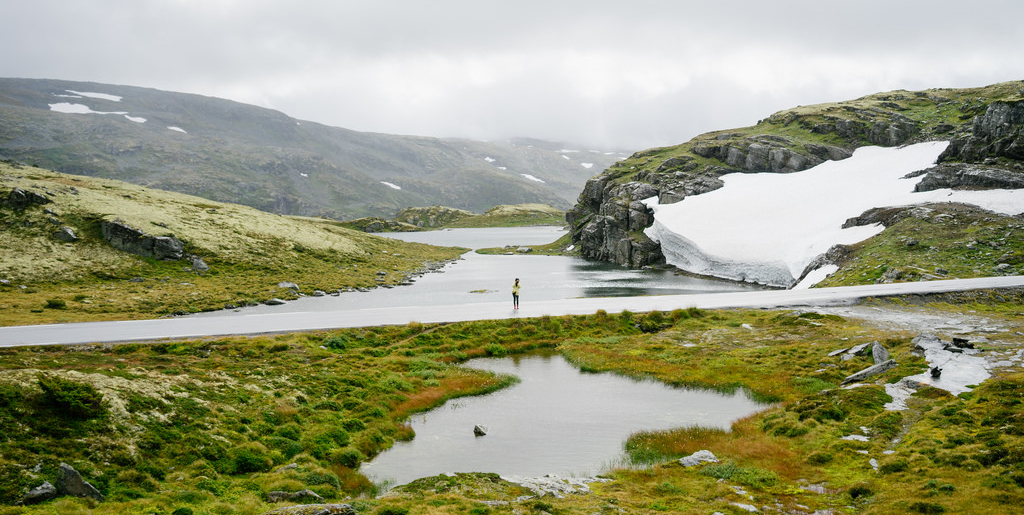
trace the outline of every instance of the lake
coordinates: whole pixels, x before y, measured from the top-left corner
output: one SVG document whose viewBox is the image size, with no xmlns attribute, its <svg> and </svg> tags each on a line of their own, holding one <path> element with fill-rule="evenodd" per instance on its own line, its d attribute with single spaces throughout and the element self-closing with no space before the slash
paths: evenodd
<svg viewBox="0 0 1024 515">
<path fill-rule="evenodd" d="M 669 270 L 645 269 L 632 269 L 609 263 L 590 261 L 575 257 L 520 254 L 510 255 L 482 255 L 471 251 L 439 271 L 418 277 L 412 285 L 343 293 L 339 295 L 301 298 L 279 306 L 263 305 L 191 315 L 196 317 L 219 316 L 240 313 L 248 314 L 331 311 L 387 307 L 452 305 L 484 302 L 511 301 L 511 286 L 516 276 L 522 280 L 521 304 L 539 300 L 553 300 L 592 297 L 612 297 L 752 291 L 762 289 L 753 285 L 681 275 Z M 445 246 L 459 246 L 473 249 L 519 245 L 539 245 L 553 242 L 566 232 L 561 227 L 542 226 L 530 227 L 474 229 L 450 229 L 434 231 L 382 234 L 391 238 Z"/>
<path fill-rule="evenodd" d="M 728 429 L 732 422 L 766 407 L 749 399 L 745 393 L 727 395 L 709 391 L 674 388 L 655 381 L 641 381 L 610 373 L 583 373 L 560 356 L 551 352 L 501 358 L 482 358 L 469 361 L 463 366 L 518 376 L 522 381 L 511 387 L 487 395 L 455 399 L 434 410 L 411 417 L 409 422 L 417 435 L 412 441 L 401 442 L 362 466 L 360 471 L 375 481 L 399 485 L 423 477 L 456 472 L 494 472 L 504 476 L 536 477 L 551 474 L 566 476 L 594 475 L 611 466 L 623 462 L 623 445 L 628 436 L 640 430 L 664 430 L 681 427 L 698 426 Z M 488 427 L 486 436 L 475 436 L 473 430 L 476 423 Z"/>
</svg>

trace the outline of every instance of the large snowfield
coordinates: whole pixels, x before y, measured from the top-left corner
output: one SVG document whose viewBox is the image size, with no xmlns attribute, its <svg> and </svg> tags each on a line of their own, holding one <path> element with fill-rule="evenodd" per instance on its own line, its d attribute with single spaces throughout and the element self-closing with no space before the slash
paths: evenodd
<svg viewBox="0 0 1024 515">
<path fill-rule="evenodd" d="M 1016 214 L 1024 211 L 1024 189 L 972 191 L 947 189 L 915 193 L 914 187 L 920 178 L 904 178 L 907 174 L 930 167 L 949 143 L 945 142 L 927 142 L 898 148 L 864 147 L 857 149 L 851 157 L 840 161 L 829 161 L 805 171 L 787 174 L 762 173 L 758 174 L 738 173 L 723 176 L 724 186 L 715 191 L 688 197 L 674 204 L 659 205 L 656 197 L 644 201 L 655 212 L 655 223 L 644 232 L 660 244 L 669 264 L 697 274 L 782 287 L 792 287 L 808 265 L 835 244 L 852 244 L 866 239 L 885 229 L 880 224 L 842 229 L 843 222 L 872 208 L 946 202 L 962 202 L 1005 214 Z M 801 283 L 802 287 L 821 279 L 833 269 L 824 269 Z"/>
</svg>

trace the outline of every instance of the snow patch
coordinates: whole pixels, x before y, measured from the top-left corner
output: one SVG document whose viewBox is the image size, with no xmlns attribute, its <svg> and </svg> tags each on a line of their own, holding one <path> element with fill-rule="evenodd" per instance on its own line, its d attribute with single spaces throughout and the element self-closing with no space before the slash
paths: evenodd
<svg viewBox="0 0 1024 515">
<path fill-rule="evenodd" d="M 488 157 L 484 157 L 484 160 L 490 163 L 494 163 L 496 161 L 494 158 Z"/>
<path fill-rule="evenodd" d="M 818 268 L 808 273 L 806 277 L 793 287 L 793 289 L 807 289 L 828 277 L 830 275 L 838 271 L 838 266 L 830 264 Z"/>
<path fill-rule="evenodd" d="M 580 163 L 581 166 L 587 169 L 589 169 L 593 167 L 594 165 L 594 163 Z"/>
<path fill-rule="evenodd" d="M 144 123 L 148 120 L 147 119 L 142 117 L 135 117 L 124 114 L 125 118 L 131 121 L 138 123 Z"/>
<path fill-rule="evenodd" d="M 567 160 L 570 160 L 570 157 L 563 154 L 564 155 L 560 156 Z"/>
<path fill-rule="evenodd" d="M 541 183 L 545 183 L 545 181 L 532 175 L 528 174 L 520 174 L 520 175 L 529 180 Z"/>
<path fill-rule="evenodd" d="M 881 224 L 841 229 L 845 221 L 871 208 L 951 201 L 968 203 L 1006 214 L 1020 213 L 1024 204 L 1024 190 L 953 191 L 948 189 L 914 193 L 913 188 L 920 178 L 903 178 L 909 173 L 930 167 L 948 142 L 927 142 L 899 148 L 861 147 L 845 160 L 826 162 L 805 171 L 786 174 L 759 173 L 738 173 L 721 176 L 725 186 L 712 192 L 688 197 L 675 204 L 659 205 L 656 196 L 643 201 L 655 212 L 655 223 L 644 233 L 661 244 L 668 263 L 690 272 L 734 280 L 755 282 L 775 286 L 790 287 L 813 259 L 836 244 L 851 244 L 864 240 L 884 230 Z"/>
<path fill-rule="evenodd" d="M 75 103 L 60 102 L 62 103 L 49 104 L 50 110 L 52 111 L 69 114 L 106 114 L 127 115 L 127 112 L 104 112 L 94 111 L 86 105 Z"/>
<path fill-rule="evenodd" d="M 399 186 L 390 182 L 384 181 L 380 181 L 381 183 L 395 190 L 400 190 L 403 189 Z"/>
<path fill-rule="evenodd" d="M 168 126 L 167 129 L 174 131 L 180 132 L 186 134 L 187 134 L 187 131 L 179 127 L 175 126 Z"/>
<path fill-rule="evenodd" d="M 101 93 L 89 92 L 82 92 L 71 90 L 65 90 L 67 92 L 80 97 L 94 98 L 108 100 L 116 102 L 120 102 L 123 97 L 119 96 Z"/>
</svg>

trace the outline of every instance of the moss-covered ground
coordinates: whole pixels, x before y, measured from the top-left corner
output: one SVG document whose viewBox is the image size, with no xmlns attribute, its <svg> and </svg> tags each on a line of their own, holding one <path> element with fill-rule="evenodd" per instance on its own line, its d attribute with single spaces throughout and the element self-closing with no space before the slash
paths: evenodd
<svg viewBox="0 0 1024 515">
<path fill-rule="evenodd" d="M 406 243 L 350 230 L 331 220 L 274 215 L 245 207 L 103 179 L 63 174 L 31 167 L 0 163 L 0 286 L 0 325 L 148 318 L 258 303 L 272 298 L 291 299 L 299 295 L 396 284 L 424 269 L 427 264 L 455 258 L 465 250 Z M 210 270 L 198 271 L 190 260 L 160 261 L 115 250 L 102 239 L 100 222 L 119 220 L 152 236 L 173 236 L 184 242 L 186 253 L 201 258 Z M 15 187 L 38 193 L 52 202 L 18 211 L 1 204 Z M 67 244 L 53 236 L 60 226 L 71 227 L 79 240 Z M 283 282 L 295 284 L 299 289 L 278 286 Z"/>
<path fill-rule="evenodd" d="M 957 334 L 974 340 L 981 354 L 1003 362 L 993 366 L 994 377 L 958 397 L 927 386 L 911 397 L 906 411 L 887 411 L 884 385 L 927 368 L 910 343 L 917 329 L 885 327 L 858 319 L 801 311 L 735 310 L 622 313 L 433 325 L 422 324 L 271 336 L 95 346 L 0 349 L 0 513 L 162 513 L 261 514 L 282 505 L 268 502 L 269 491 L 311 489 L 329 501 L 349 501 L 359 513 L 744 513 L 742 504 L 777 513 L 1010 513 L 1024 501 L 1024 413 L 1020 406 L 1024 374 L 1013 356 L 1024 348 L 1024 305 L 1019 294 L 916 300 L 921 306 L 879 300 L 878 310 L 924 310 L 953 318 L 969 315 L 987 320 L 983 333 Z M 398 440 L 414 438 L 405 417 L 456 396 L 476 394 L 502 387 L 514 379 L 459 368 L 465 358 L 523 352 L 542 347 L 556 349 L 584 370 L 654 378 L 674 385 L 721 390 L 744 388 L 772 407 L 735 423 L 730 431 L 691 428 L 634 435 L 624 444 L 635 466 L 607 471 L 589 494 L 537 497 L 491 474 L 440 476 L 397 488 L 385 497 L 357 471 L 358 465 Z M 72 464 L 107 497 L 102 503 L 65 497 L 32 507 L 12 506 L 28 488 L 53 478 L 59 462 Z M 838 387 L 845 376 L 871 364 L 867 357 L 844 360 L 831 351 L 873 341 L 886 345 L 899 366 L 855 388 Z M 711 450 L 722 462 L 685 469 L 674 460 L 700 449 Z"/>
</svg>

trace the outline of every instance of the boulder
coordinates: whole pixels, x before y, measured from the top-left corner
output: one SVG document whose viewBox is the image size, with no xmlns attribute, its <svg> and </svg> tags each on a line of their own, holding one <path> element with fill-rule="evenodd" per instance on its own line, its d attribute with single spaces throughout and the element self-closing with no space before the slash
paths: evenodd
<svg viewBox="0 0 1024 515">
<path fill-rule="evenodd" d="M 705 463 L 718 463 L 719 461 L 711 451 L 705 450 L 701 450 L 678 460 L 679 464 L 686 467 L 696 466 Z"/>
<path fill-rule="evenodd" d="M 209 266 L 203 261 L 203 259 L 197 256 L 191 256 L 190 260 L 191 260 L 192 269 L 198 272 L 205 272 L 209 270 Z"/>
<path fill-rule="evenodd" d="M 872 366 L 850 375 L 841 382 L 841 385 L 845 385 L 851 383 L 861 381 L 867 378 L 884 372 L 898 366 L 895 361 L 891 359 Z"/>
<path fill-rule="evenodd" d="M 265 513 L 262 515 L 357 515 L 355 510 L 350 504 L 310 504 L 306 505 L 298 505 L 279 508 Z"/>
<path fill-rule="evenodd" d="M 56 498 L 58 494 L 56 487 L 47 481 L 45 480 L 43 484 L 32 489 L 28 492 L 22 500 L 22 504 L 29 505 L 45 502 Z"/>
<path fill-rule="evenodd" d="M 77 236 L 72 228 L 67 226 L 63 226 L 53 234 L 54 238 L 55 238 L 61 241 L 70 243 L 78 240 Z"/>
<path fill-rule="evenodd" d="M 277 286 L 280 288 L 290 289 L 295 291 L 299 291 L 299 287 L 296 283 L 287 281 L 281 281 L 283 282 L 279 282 Z"/>
<path fill-rule="evenodd" d="M 474 426 L 473 431 L 475 436 L 483 436 L 487 434 L 488 429 L 486 426 L 480 425 L 479 424 Z"/>
<path fill-rule="evenodd" d="M 72 467 L 64 462 L 59 465 L 56 489 L 59 495 L 74 496 L 76 497 L 89 498 L 99 501 L 104 501 L 104 496 L 92 485 L 83 479 L 79 473 Z"/>
<path fill-rule="evenodd" d="M 156 237 L 148 235 L 141 231 L 131 227 L 119 220 L 101 222 L 101 229 L 104 240 L 116 249 L 140 256 L 163 260 L 181 260 L 184 254 L 184 244 L 176 238 L 166 236 Z"/>
<path fill-rule="evenodd" d="M 285 304 L 285 301 L 282 300 L 277 298 L 272 298 L 263 302 L 265 303 L 263 304 L 272 306 Z"/>
<path fill-rule="evenodd" d="M 871 351 L 873 360 L 876 364 L 882 363 L 889 360 L 890 354 L 879 342 L 876 341 L 872 343 Z"/>
</svg>

